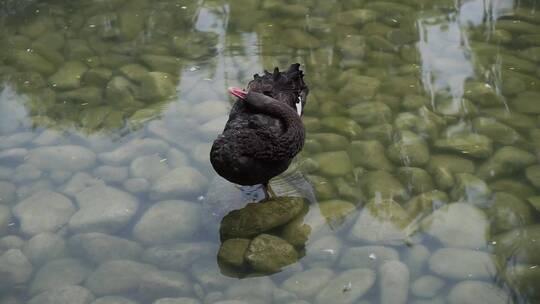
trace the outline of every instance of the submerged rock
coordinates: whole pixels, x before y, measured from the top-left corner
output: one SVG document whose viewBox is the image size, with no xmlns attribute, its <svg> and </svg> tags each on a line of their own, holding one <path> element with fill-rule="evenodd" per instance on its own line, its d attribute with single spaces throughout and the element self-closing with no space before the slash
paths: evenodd
<svg viewBox="0 0 540 304">
<path fill-rule="evenodd" d="M 466 173 L 456 174 L 455 176 L 457 183 L 450 193 L 451 198 L 456 201 L 462 201 L 470 203 L 474 205 L 481 206 L 486 205 L 489 198 L 491 194 L 491 190 L 483 180 L 473 175 Z"/>
<path fill-rule="evenodd" d="M 137 290 L 141 281 L 143 275 L 156 270 L 153 266 L 132 261 L 126 260 L 113 260 L 101 264 L 88 278 L 85 283 L 85 286 L 97 295 L 106 295 L 133 292 Z"/>
<path fill-rule="evenodd" d="M 234 210 L 224 217 L 221 223 L 220 231 L 221 239 L 224 240 L 231 238 L 248 238 L 267 231 L 285 224 L 294 218 L 302 211 L 305 206 L 305 202 L 302 198 L 294 197 L 280 197 L 256 203 L 247 204 L 244 208 L 238 210 Z"/>
<path fill-rule="evenodd" d="M 466 134 L 468 135 L 463 135 L 451 137 L 446 139 L 442 139 L 435 141 L 434 146 L 442 150 L 446 150 L 456 152 L 464 155 L 473 157 L 478 158 L 486 158 L 490 156 L 493 152 L 492 143 L 491 139 L 483 135 L 475 134 Z"/>
<path fill-rule="evenodd" d="M 443 248 L 434 252 L 429 261 L 429 266 L 431 271 L 442 277 L 459 280 L 476 279 L 488 279 L 495 276 L 497 272 L 494 256 L 482 251 L 478 251 L 466 249 L 452 248 Z"/>
<path fill-rule="evenodd" d="M 385 199 L 392 199 L 401 200 L 406 199 L 408 195 L 406 190 L 396 178 L 391 174 L 385 171 L 371 171 L 364 175 L 361 180 L 361 185 L 365 192 L 369 198 L 379 197 Z"/>
<path fill-rule="evenodd" d="M 207 186 L 208 182 L 207 178 L 194 168 L 186 166 L 174 169 L 157 179 L 150 189 L 150 196 L 154 199 L 161 199 L 191 196 L 201 194 Z"/>
<path fill-rule="evenodd" d="M 81 81 L 82 75 L 86 72 L 87 68 L 86 65 L 76 61 L 68 61 L 63 64 L 58 70 L 58 71 L 49 78 L 49 82 L 53 88 L 61 90 L 69 89 L 73 89 L 77 88 L 81 86 Z"/>
<path fill-rule="evenodd" d="M 366 269 L 360 269 L 351 269 L 343 272 L 331 280 L 317 295 L 314 302 L 318 304 L 335 303 L 351 304 L 356 302 L 374 285 L 376 275 L 372 270 Z"/>
<path fill-rule="evenodd" d="M 141 245 L 133 241 L 115 236 L 93 232 L 89 233 L 78 234 L 71 237 L 68 242 L 71 252 L 92 262 L 98 264 L 111 260 L 121 259 L 132 260 L 138 260 L 141 255 L 142 255 L 143 249 Z"/>
<path fill-rule="evenodd" d="M 94 300 L 94 296 L 92 294 L 88 289 L 78 286 L 65 286 L 55 289 L 46 291 L 37 295 L 30 300 L 27 304 L 90 304 Z"/>
<path fill-rule="evenodd" d="M 19 249 L 9 249 L 3 253 L 0 257 L 0 272 L 2 276 L 0 280 L 0 287 L 12 287 L 16 285 L 25 283 L 29 281 L 32 275 L 34 269 L 32 265 L 24 255 Z"/>
<path fill-rule="evenodd" d="M 50 233 L 40 233 L 31 238 L 25 245 L 23 249 L 24 253 L 32 263 L 32 264 L 36 266 L 41 265 L 49 261 L 64 257 L 67 255 L 67 250 L 65 242 L 63 238 L 56 234 Z"/>
<path fill-rule="evenodd" d="M 30 287 L 30 293 L 35 294 L 49 290 L 54 290 L 62 287 L 81 284 L 90 273 L 90 268 L 81 261 L 73 258 L 68 258 L 64 259 L 60 259 L 49 262 L 39 269 L 34 278 Z"/>
<path fill-rule="evenodd" d="M 317 294 L 321 289 L 325 287 L 334 275 L 333 271 L 327 268 L 314 268 L 305 271 L 296 273 L 283 282 L 282 288 L 293 293 L 300 298 L 309 298 Z"/>
<path fill-rule="evenodd" d="M 496 236 L 492 240 L 495 244 L 494 249 L 495 253 L 501 261 L 513 261 L 511 263 L 540 264 L 540 256 L 538 253 L 540 250 L 540 242 L 536 241 L 540 238 L 540 225 L 528 225 L 530 226 L 521 227 Z"/>
<path fill-rule="evenodd" d="M 392 304 L 407 303 L 409 286 L 409 271 L 406 265 L 399 261 L 395 260 L 386 262 L 380 267 L 380 303 L 385 304 Z"/>
<path fill-rule="evenodd" d="M 244 257 L 251 241 L 252 240 L 246 239 L 237 238 L 233 238 L 225 241 L 221 246 L 218 253 L 218 259 L 222 262 L 226 264 L 234 267 L 239 268 L 243 267 L 245 263 Z"/>
<path fill-rule="evenodd" d="M 505 291 L 492 284 L 480 281 L 464 281 L 457 284 L 450 292 L 448 296 L 448 304 L 472 304 L 479 303 L 502 304 L 511 303 L 511 299 Z"/>
<path fill-rule="evenodd" d="M 395 163 L 402 164 L 406 166 L 421 166 L 425 164 L 429 161 L 430 155 L 427 144 L 424 139 L 412 132 L 408 131 L 401 131 L 398 141 L 388 147 L 388 157 Z"/>
<path fill-rule="evenodd" d="M 415 280 L 411 285 L 411 293 L 415 296 L 423 298 L 431 298 L 437 295 L 437 294 L 445 285 L 445 281 L 438 277 L 431 275 L 424 275 Z"/>
<path fill-rule="evenodd" d="M 375 170 L 380 170 L 391 171 L 394 167 L 390 161 L 386 158 L 384 147 L 379 141 L 373 140 L 368 141 L 355 141 L 351 142 L 350 147 L 348 151 L 351 161 L 353 165 L 359 165 L 365 168 Z"/>
<path fill-rule="evenodd" d="M 399 260 L 399 255 L 397 251 L 391 247 L 379 246 L 362 246 L 360 247 L 351 247 L 346 250 L 341 257 L 338 266 L 343 269 L 360 268 L 367 268 L 375 271 L 379 269 L 381 265 L 389 261 Z"/>
<path fill-rule="evenodd" d="M 292 245 L 278 237 L 267 234 L 261 234 L 252 240 L 247 249 L 245 254 L 245 258 L 248 263 L 254 270 L 266 273 L 271 273 L 279 271 L 284 267 L 294 263 L 298 260 L 298 254 Z"/>
<path fill-rule="evenodd" d="M 36 148 L 30 151 L 28 155 L 28 162 L 40 169 L 45 170 L 54 170 L 77 171 L 86 169 L 94 165 L 96 158 L 95 153 L 85 147 L 73 145 L 64 145 L 66 146 L 43 147 Z"/>
<path fill-rule="evenodd" d="M 485 162 L 478 168 L 477 175 L 484 180 L 490 180 L 499 177 L 511 174 L 526 167 L 535 163 L 536 159 L 534 155 L 526 151 L 510 146 L 505 146 L 496 151 L 494 155 Z"/>
<path fill-rule="evenodd" d="M 488 210 L 486 211 L 493 223 L 492 225 L 494 232 L 504 232 L 515 228 L 529 225 L 532 221 L 531 212 L 529 205 L 519 198 L 507 192 L 498 192 L 493 195 L 492 202 Z"/>
<path fill-rule="evenodd" d="M 190 281 L 187 276 L 179 272 L 171 271 L 152 271 L 142 275 L 139 285 L 138 292 L 143 298 L 150 299 L 169 297 L 186 296 L 191 294 L 193 289 Z"/>
</svg>

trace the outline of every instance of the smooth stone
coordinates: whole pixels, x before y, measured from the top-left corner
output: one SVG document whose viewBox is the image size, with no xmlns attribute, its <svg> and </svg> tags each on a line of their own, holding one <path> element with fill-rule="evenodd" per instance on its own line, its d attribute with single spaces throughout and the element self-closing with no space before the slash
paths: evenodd
<svg viewBox="0 0 540 304">
<path fill-rule="evenodd" d="M 50 233 L 41 233 L 34 236 L 27 242 L 23 248 L 24 253 L 32 263 L 32 264 L 37 266 L 56 259 L 66 257 L 67 255 L 67 250 L 66 245 L 64 239 L 60 236 L 56 234 Z"/>
<path fill-rule="evenodd" d="M 489 180 L 504 176 L 509 175 L 535 163 L 537 158 L 532 154 L 526 151 L 510 146 L 506 146 L 497 150 L 493 156 L 491 157 L 480 166 L 477 171 L 477 175 L 482 179 Z"/>
<path fill-rule="evenodd" d="M 334 273 L 332 270 L 325 268 L 314 268 L 302 272 L 296 273 L 290 277 L 282 283 L 282 288 L 288 291 L 293 293 L 300 298 L 309 298 L 317 294 L 321 289 L 325 287 L 334 275 Z"/>
<path fill-rule="evenodd" d="M 495 118 L 478 117 L 473 120 L 473 129 L 478 133 L 484 135 L 488 137 L 493 141 L 505 145 L 510 145 L 514 144 L 519 141 L 522 140 L 522 136 L 518 132 L 512 128 L 504 124 L 499 122 Z"/>
<path fill-rule="evenodd" d="M 537 102 L 540 97 L 540 93 L 532 91 L 525 91 L 527 92 L 522 92 L 513 100 L 511 104 L 518 112 L 526 114 L 540 114 L 540 111 Z"/>
<path fill-rule="evenodd" d="M 66 145 L 64 146 L 44 147 L 40 147 L 30 150 L 28 154 L 28 162 L 42 170 L 54 170 L 77 171 L 83 170 L 93 166 L 96 160 L 96 154 L 85 147 L 73 145 Z"/>
<path fill-rule="evenodd" d="M 339 13 L 336 17 L 339 24 L 350 25 L 365 25 L 365 24 L 373 21 L 377 18 L 378 14 L 377 12 L 372 10 L 366 9 L 353 9 L 345 11 Z"/>
<path fill-rule="evenodd" d="M 244 257 L 248 247 L 251 240 L 247 239 L 235 238 L 230 239 L 222 243 L 218 253 L 218 257 L 219 261 L 225 264 L 229 265 L 233 267 L 240 268 L 244 266 L 245 262 Z"/>
<path fill-rule="evenodd" d="M 350 172 L 352 167 L 352 164 L 348 155 L 346 151 L 337 151 L 333 152 L 326 152 L 317 154 L 312 157 L 319 165 L 319 171 L 322 175 L 332 177 L 338 176 L 342 176 Z"/>
<path fill-rule="evenodd" d="M 182 62 L 179 58 L 171 56 L 161 55 L 142 55 L 140 58 L 151 70 L 168 73 L 172 75 L 178 74 L 182 66 Z M 157 76 L 150 76 L 150 81 L 152 80 L 151 78 L 155 78 Z"/>
<path fill-rule="evenodd" d="M 9 204 L 13 202 L 15 198 L 16 188 L 16 187 L 13 183 L 5 181 L 0 181 L 0 204 Z"/>
<path fill-rule="evenodd" d="M 437 295 L 440 290 L 445 286 L 445 282 L 438 277 L 431 275 L 424 275 L 415 280 L 411 285 L 411 293 L 415 296 L 423 298 L 431 298 Z"/>
<path fill-rule="evenodd" d="M 130 299 L 119 296 L 106 296 L 97 299 L 90 304 L 136 304 L 138 303 Z"/>
<path fill-rule="evenodd" d="M 190 109 L 189 114 L 190 118 L 193 118 L 199 122 L 207 122 L 212 120 L 223 116 L 228 114 L 231 108 L 230 104 L 222 100 L 204 100 L 206 101 L 199 102 L 193 105 Z"/>
<path fill-rule="evenodd" d="M 231 238 L 249 238 L 283 225 L 287 223 L 297 216 L 304 209 L 305 203 L 303 199 L 295 197 L 280 197 L 259 202 L 247 204 L 244 208 L 237 210 L 233 210 L 222 219 L 220 230 L 221 239 L 224 240 Z"/>
<path fill-rule="evenodd" d="M 2 275 L 2 279 L 0 283 L 0 287 L 8 287 L 28 282 L 31 278 L 34 269 L 32 265 L 24 255 L 19 249 L 9 249 L 3 253 L 0 257 L 0 272 Z"/>
<path fill-rule="evenodd" d="M 319 304 L 334 303 L 341 303 L 345 304 L 354 303 L 359 299 L 372 287 L 375 282 L 376 275 L 372 270 L 366 269 L 351 269 L 341 273 L 331 280 L 318 294 L 315 299 L 315 303 Z"/>
<path fill-rule="evenodd" d="M 540 189 L 540 166 L 536 165 L 534 166 L 533 166 L 526 168 L 525 173 L 526 176 L 530 183 L 536 187 L 538 189 Z"/>
<path fill-rule="evenodd" d="M 370 140 L 368 141 L 355 141 L 351 142 L 348 152 L 350 158 L 353 165 L 357 166 L 361 166 L 367 169 L 376 170 L 380 170 L 391 171 L 394 167 L 390 161 L 386 158 L 384 146 L 378 141 L 374 140 Z"/>
<path fill-rule="evenodd" d="M 248 280 L 236 280 L 236 283 L 230 284 L 225 293 L 225 299 L 238 300 L 238 304 L 243 303 L 257 304 L 268 303 L 272 302 L 273 291 L 275 288 L 275 284 L 270 278 L 266 277 L 261 277 L 255 278 L 255 277 Z"/>
<path fill-rule="evenodd" d="M 538 255 L 540 248 L 539 242 L 536 241 L 540 238 L 540 225 L 536 224 L 518 228 L 495 236 L 491 239 L 494 246 L 494 252 L 501 261 L 506 261 L 510 260 L 516 263 L 523 263 L 533 265 L 540 263 L 540 255 Z"/>
<path fill-rule="evenodd" d="M 175 148 L 171 148 L 167 153 L 167 163 L 168 163 L 170 167 L 174 168 L 183 167 L 187 165 L 188 165 L 189 161 L 188 156 L 182 151 Z"/>
<path fill-rule="evenodd" d="M 485 252 L 466 249 L 454 248 L 442 248 L 433 253 L 429 261 L 429 266 L 431 271 L 442 277 L 459 280 L 476 279 L 488 279 L 495 275 L 496 271 L 495 261 L 493 256 Z"/>
<path fill-rule="evenodd" d="M 369 198 L 380 197 L 383 199 L 391 199 L 402 200 L 408 197 L 407 191 L 405 189 L 397 179 L 391 174 L 385 171 L 379 171 L 372 171 L 365 174 L 361 179 L 360 183 L 365 192 Z"/>
<path fill-rule="evenodd" d="M 339 261 L 338 266 L 343 269 L 362 268 L 373 269 L 371 270 L 377 271 L 381 265 L 389 261 L 399 261 L 399 255 L 397 251 L 391 247 L 377 246 L 362 246 L 360 247 L 351 247 L 345 250 Z"/>
<path fill-rule="evenodd" d="M 137 64 L 127 64 L 118 69 L 120 73 L 131 81 L 140 82 L 148 72 L 148 71 L 144 66 Z"/>
<path fill-rule="evenodd" d="M 159 139 L 145 138 L 141 139 L 135 139 L 119 147 L 112 151 L 100 153 L 98 156 L 99 159 L 104 162 L 113 165 L 117 165 L 126 164 L 136 158 L 140 156 L 153 154 L 160 153 L 165 153 L 169 149 L 169 145 L 165 142 Z"/>
<path fill-rule="evenodd" d="M 94 299 L 93 295 L 88 289 L 78 286 L 65 286 L 55 289 L 46 291 L 37 295 L 27 302 L 29 304 L 87 304 L 91 303 Z"/>
<path fill-rule="evenodd" d="M 195 234 L 200 230 L 202 213 L 200 205 L 191 202 L 176 200 L 162 201 L 155 204 L 148 209 L 142 216 L 133 229 L 133 234 L 136 239 L 144 244 L 153 245 L 166 244 L 176 240 L 177 241 L 192 239 Z"/>
<path fill-rule="evenodd" d="M 98 295 L 106 295 L 126 293 L 137 291 L 143 275 L 156 270 L 154 266 L 149 265 L 127 260 L 112 260 L 102 264 L 88 277 L 84 285 L 95 294 Z"/>
<path fill-rule="evenodd" d="M 426 233 L 434 237 L 446 246 L 455 247 L 460 247 L 476 249 L 485 247 L 487 243 L 487 239 L 489 235 L 489 225 L 488 220 L 484 212 L 476 207 L 466 203 L 453 203 L 436 210 L 421 222 L 421 226 Z"/>
<path fill-rule="evenodd" d="M 137 91 L 137 86 L 124 77 L 120 76 L 115 76 L 109 81 L 105 87 L 105 96 L 107 100 L 113 101 L 117 104 L 130 105 L 137 104 L 133 93 Z"/>
<path fill-rule="evenodd" d="M 184 297 L 179 297 L 181 298 L 165 298 L 159 299 L 153 302 L 152 304 L 198 304 L 202 303 L 197 299 Z M 212 302 L 215 304 L 215 303 L 224 302 L 236 302 L 243 303 L 245 302 L 235 301 L 220 301 L 218 302 Z M 235 303 L 231 303 L 229 304 L 233 304 Z"/>
<path fill-rule="evenodd" d="M 13 180 L 16 182 L 21 182 L 30 181 L 38 179 L 42 176 L 42 171 L 35 167 L 34 165 L 30 164 L 21 164 L 16 168 L 14 173 Z"/>
<path fill-rule="evenodd" d="M 389 245 L 397 245 L 403 243 L 407 236 L 406 228 L 409 223 L 409 218 L 407 213 L 399 204 L 392 200 L 386 199 L 381 200 L 372 200 L 364 206 L 357 220 L 350 230 L 348 238 L 353 241 L 360 242 L 366 242 Z"/>
<path fill-rule="evenodd" d="M 412 198 L 412 199 L 405 203 L 404 207 L 405 209 L 411 217 L 415 218 L 420 215 L 424 215 L 431 214 L 435 210 L 448 203 L 449 199 L 446 193 L 438 190 L 434 190 L 432 191 L 423 193 Z"/>
<path fill-rule="evenodd" d="M 470 82 L 465 84 L 465 88 L 464 97 L 471 100 L 477 104 L 481 106 L 490 107 L 503 105 L 504 101 L 501 97 L 490 84 L 486 83 L 478 82 Z"/>
<path fill-rule="evenodd" d="M 308 243 L 306 246 L 306 256 L 302 257 L 302 262 L 308 265 L 313 268 L 318 267 L 332 267 L 341 255 L 343 245 L 341 240 L 333 235 L 329 235 Z"/>
<path fill-rule="evenodd" d="M 266 273 L 271 273 L 279 271 L 284 267 L 294 263 L 298 260 L 298 254 L 292 245 L 278 237 L 267 234 L 261 234 L 254 238 L 249 245 L 245 254 L 245 258 L 247 262 L 254 270 Z"/>
<path fill-rule="evenodd" d="M 430 155 L 428 147 L 424 139 L 412 132 L 408 131 L 401 131 L 396 142 L 389 146 L 387 152 L 388 157 L 395 163 L 404 165 L 405 166 L 423 166 L 429 161 Z"/>
<path fill-rule="evenodd" d="M 5 163 L 18 163 L 22 162 L 26 159 L 28 154 L 28 150 L 25 148 L 12 148 L 10 149 L 4 150 L 0 152 L 0 162 Z"/>
<path fill-rule="evenodd" d="M 356 138 L 362 133 L 362 128 L 353 120 L 349 118 L 341 116 L 328 116 L 321 119 L 320 123 L 323 129 L 327 129 L 330 131 L 339 133 L 350 138 Z"/>
<path fill-rule="evenodd" d="M 408 190 L 414 194 L 419 194 L 431 191 L 434 187 L 432 179 L 428 172 L 423 169 L 414 167 L 402 167 L 397 170 L 396 174 L 398 179 Z"/>
<path fill-rule="evenodd" d="M 97 185 L 88 188 L 76 194 L 76 199 L 80 209 L 70 218 L 68 226 L 71 231 L 76 233 L 89 232 L 94 232 L 113 233 L 125 227 L 136 213 L 139 203 L 137 199 L 131 195 L 115 188 L 101 185 Z"/>
<path fill-rule="evenodd" d="M 136 194 L 139 194 L 145 192 L 150 188 L 150 184 L 149 181 L 143 178 L 132 178 L 128 179 L 123 182 L 123 186 L 126 191 Z"/>
<path fill-rule="evenodd" d="M 509 193 L 503 192 L 497 192 L 492 197 L 492 202 L 486 212 L 491 220 L 492 222 L 492 228 L 493 232 L 504 232 L 516 228 L 529 225 L 532 223 L 531 209 L 529 205 L 519 198 Z"/>
<path fill-rule="evenodd" d="M 99 264 L 112 260 L 138 260 L 142 254 L 143 248 L 141 245 L 133 241 L 119 237 L 96 232 L 92 232 L 90 233 L 76 234 L 69 239 L 68 242 L 69 247 L 74 255 L 79 256 L 94 263 Z"/>
<path fill-rule="evenodd" d="M 493 152 L 492 141 L 487 137 L 483 135 L 477 134 L 468 134 L 464 135 L 455 136 L 445 139 L 440 139 L 434 142 L 434 147 L 439 149 L 444 150 L 455 152 L 463 155 L 478 158 L 486 158 L 490 156 Z"/>
<path fill-rule="evenodd" d="M 106 182 L 121 182 L 125 180 L 128 176 L 128 171 L 126 167 L 117 167 L 104 165 L 96 168 L 93 171 L 93 175 L 98 178 Z"/>
<path fill-rule="evenodd" d="M 56 89 L 62 90 L 69 89 L 73 89 L 77 88 L 81 86 L 81 81 L 82 75 L 88 70 L 87 66 L 82 63 L 75 61 L 68 61 L 58 68 L 55 74 L 54 74 L 49 78 L 49 82 L 52 87 Z"/>
<path fill-rule="evenodd" d="M 182 243 L 162 245 L 147 248 L 143 253 L 142 260 L 148 263 L 153 264 L 162 269 L 175 270 L 182 270 L 191 265 L 198 260 L 207 257 L 211 257 L 215 261 L 215 255 L 217 251 L 214 244 L 203 242 L 198 243 Z"/>
<path fill-rule="evenodd" d="M 390 108 L 385 104 L 380 102 L 363 102 L 365 103 L 360 103 L 348 109 L 349 115 L 357 122 L 362 125 L 366 125 L 371 126 L 383 122 L 387 121 L 391 121 L 392 117 L 392 112 Z"/>
<path fill-rule="evenodd" d="M 70 199 L 56 192 L 45 190 L 37 193 L 17 204 L 13 209 L 13 214 L 21 223 L 21 232 L 30 236 L 45 232 L 54 232 L 64 227 L 76 210 Z"/>
<path fill-rule="evenodd" d="M 161 199 L 181 197 L 196 195 L 202 193 L 208 184 L 208 179 L 197 170 L 194 168 L 186 166 L 187 167 L 180 167 L 172 170 L 155 181 L 155 182 L 150 189 L 150 196 L 154 199 Z"/>
<path fill-rule="evenodd" d="M 51 261 L 40 268 L 35 275 L 30 287 L 30 293 L 34 295 L 49 290 L 55 290 L 65 286 L 78 285 L 82 283 L 90 273 L 91 269 L 81 261 L 73 258 L 66 258 L 64 259 L 59 259 Z"/>
<path fill-rule="evenodd" d="M 481 179 L 471 174 L 465 173 L 460 174 L 456 174 L 454 178 L 458 181 L 455 186 L 450 193 L 450 197 L 455 201 L 467 202 L 468 203 L 479 206 L 485 206 L 488 202 L 491 195 L 491 191 L 487 184 Z"/>
<path fill-rule="evenodd" d="M 166 99 L 173 96 L 176 92 L 176 86 L 173 81 L 173 76 L 169 74 L 161 72 L 150 72 L 143 76 L 140 81 L 141 85 L 142 99 L 148 100 L 157 101 Z"/>
<path fill-rule="evenodd" d="M 215 256 L 211 256 L 206 260 L 200 260 L 194 263 L 191 268 L 191 273 L 194 279 L 194 283 L 202 287 L 206 290 L 225 290 L 229 286 L 235 283 L 238 280 L 222 274 L 221 270 L 215 261 Z M 224 297 L 221 293 L 220 298 Z M 211 293 L 207 294 L 210 296 Z"/>
<path fill-rule="evenodd" d="M 19 200 L 23 200 L 37 193 L 45 191 L 50 191 L 55 188 L 54 187 L 54 186 L 50 180 L 46 179 L 38 179 L 40 180 L 31 181 L 25 185 L 17 188 L 17 197 Z"/>
<path fill-rule="evenodd" d="M 155 181 L 170 171 L 168 167 L 166 162 L 162 161 L 163 158 L 156 154 L 152 154 L 138 157 L 133 160 L 130 165 L 130 176 L 137 178 L 144 178 L 147 180 L 152 182 Z"/>
<path fill-rule="evenodd" d="M 409 286 L 409 270 L 405 264 L 397 260 L 385 262 L 379 269 L 380 277 L 380 283 L 379 287 L 380 291 L 380 303 L 387 304 L 392 304 L 407 303 Z"/>
<path fill-rule="evenodd" d="M 344 136 L 333 133 L 315 133 L 309 135 L 309 139 L 314 139 L 318 143 L 319 143 L 321 147 L 321 151 L 338 151 L 347 149 L 349 143 L 348 139 Z"/>
<path fill-rule="evenodd" d="M 104 86 L 110 81 L 113 74 L 111 70 L 107 68 L 103 67 L 95 67 L 97 68 L 92 68 L 87 71 L 84 75 L 83 79 L 85 83 L 90 85 L 97 86 Z"/>
<path fill-rule="evenodd" d="M 508 265 L 505 272 L 505 278 L 509 285 L 516 293 L 520 298 L 527 299 L 530 301 L 537 301 L 540 297 L 538 285 L 540 274 L 538 267 L 532 267 L 532 265 L 524 264 L 518 264 L 516 265 Z"/>
<path fill-rule="evenodd" d="M 347 201 L 341 200 L 327 200 L 319 202 L 319 206 L 320 212 L 330 227 L 335 228 L 339 227 L 349 220 L 351 220 L 352 216 L 356 213 L 356 209 L 355 205 Z"/>
<path fill-rule="evenodd" d="M 26 71 L 35 71 L 41 74 L 45 75 L 49 75 L 55 72 L 56 69 L 52 63 L 51 63 L 35 52 L 31 52 L 27 50 L 17 50 L 13 52 L 12 57 L 13 63 L 20 69 Z"/>
<path fill-rule="evenodd" d="M 105 183 L 103 181 L 93 177 L 85 172 L 78 172 L 72 176 L 70 180 L 62 186 L 62 192 L 67 195 L 71 197 L 75 197 L 79 193 L 88 188 L 95 186 L 105 186 Z M 61 179 L 69 178 L 69 175 L 62 174 Z"/>
<path fill-rule="evenodd" d="M 8 235 L 1 238 L 0 239 L 0 250 L 19 249 L 23 250 L 22 249 L 26 243 L 25 240 L 18 236 L 14 235 Z"/>
<path fill-rule="evenodd" d="M 8 206 L 0 205 L 0 236 L 6 233 L 12 219 L 12 215 L 9 207 Z"/>
<path fill-rule="evenodd" d="M 34 133 L 30 132 L 21 132 L 10 135 L 4 136 L 0 136 L 0 150 L 15 148 L 23 146 L 34 139 L 35 135 Z"/>
<path fill-rule="evenodd" d="M 506 292 L 495 285 L 490 283 L 479 281 L 464 281 L 455 285 L 455 286 L 450 292 L 448 296 L 448 304 L 472 304 L 479 303 L 502 304 L 511 303 L 511 298 Z"/>
<path fill-rule="evenodd" d="M 171 271 L 152 271 L 141 275 L 138 292 L 143 298 L 157 299 L 156 298 L 168 297 L 189 296 L 192 292 L 192 285 L 187 276 L 179 272 Z"/>
</svg>

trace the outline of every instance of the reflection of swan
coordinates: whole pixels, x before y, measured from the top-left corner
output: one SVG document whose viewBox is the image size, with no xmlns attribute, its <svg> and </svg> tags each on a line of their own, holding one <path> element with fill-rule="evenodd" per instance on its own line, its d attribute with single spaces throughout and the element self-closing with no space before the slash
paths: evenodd
<svg viewBox="0 0 540 304">
<path fill-rule="evenodd" d="M 303 80 L 303 73 L 299 68 L 299 64 L 293 64 L 287 71 L 281 72 L 276 68 L 274 73 L 265 72 L 264 76 L 255 75 L 254 79 L 248 85 L 247 92 L 234 88 L 230 89 L 231 93 L 238 98 L 231 111 L 228 121 L 222 134 L 215 140 L 210 154 L 211 162 L 217 173 L 231 182 L 243 185 L 267 184 L 270 179 L 278 175 L 286 170 L 294 157 L 303 147 L 305 131 L 300 118 L 302 106 L 305 105 L 308 89 Z"/>
</svg>

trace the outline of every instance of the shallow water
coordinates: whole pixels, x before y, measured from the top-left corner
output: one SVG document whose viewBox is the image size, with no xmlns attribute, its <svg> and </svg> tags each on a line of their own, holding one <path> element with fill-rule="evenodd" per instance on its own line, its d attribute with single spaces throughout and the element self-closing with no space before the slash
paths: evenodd
<svg viewBox="0 0 540 304">
<path fill-rule="evenodd" d="M 82 1 L 1 1 L 0 15 L 0 303 L 453 303 L 539 303 L 540 173 L 540 9 L 535 1 L 502 0 L 342 1 L 249 1 L 88 0 Z M 307 137 L 304 149 L 288 172 L 271 183 L 277 195 L 306 197 L 305 206 L 293 199 L 248 214 L 248 221 L 222 220 L 235 208 L 247 213 L 246 203 L 261 196 L 257 188 L 241 190 L 216 176 L 207 158 L 211 142 L 223 128 L 231 102 L 225 88 L 245 85 L 255 73 L 278 66 L 282 69 L 300 61 L 311 89 L 304 115 Z M 258 221 L 279 223 L 261 229 Z M 278 206 L 290 206 L 286 213 Z"/>
</svg>

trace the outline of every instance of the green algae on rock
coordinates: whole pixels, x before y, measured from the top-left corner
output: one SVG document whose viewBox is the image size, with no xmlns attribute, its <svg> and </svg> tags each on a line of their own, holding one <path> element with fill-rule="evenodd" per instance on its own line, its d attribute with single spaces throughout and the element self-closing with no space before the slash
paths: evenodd
<svg viewBox="0 0 540 304">
<path fill-rule="evenodd" d="M 261 234 L 252 240 L 249 245 L 245 254 L 245 259 L 254 270 L 266 273 L 271 273 L 279 271 L 284 267 L 294 263 L 298 260 L 298 254 L 292 245 L 278 237 L 267 234 Z"/>
</svg>

